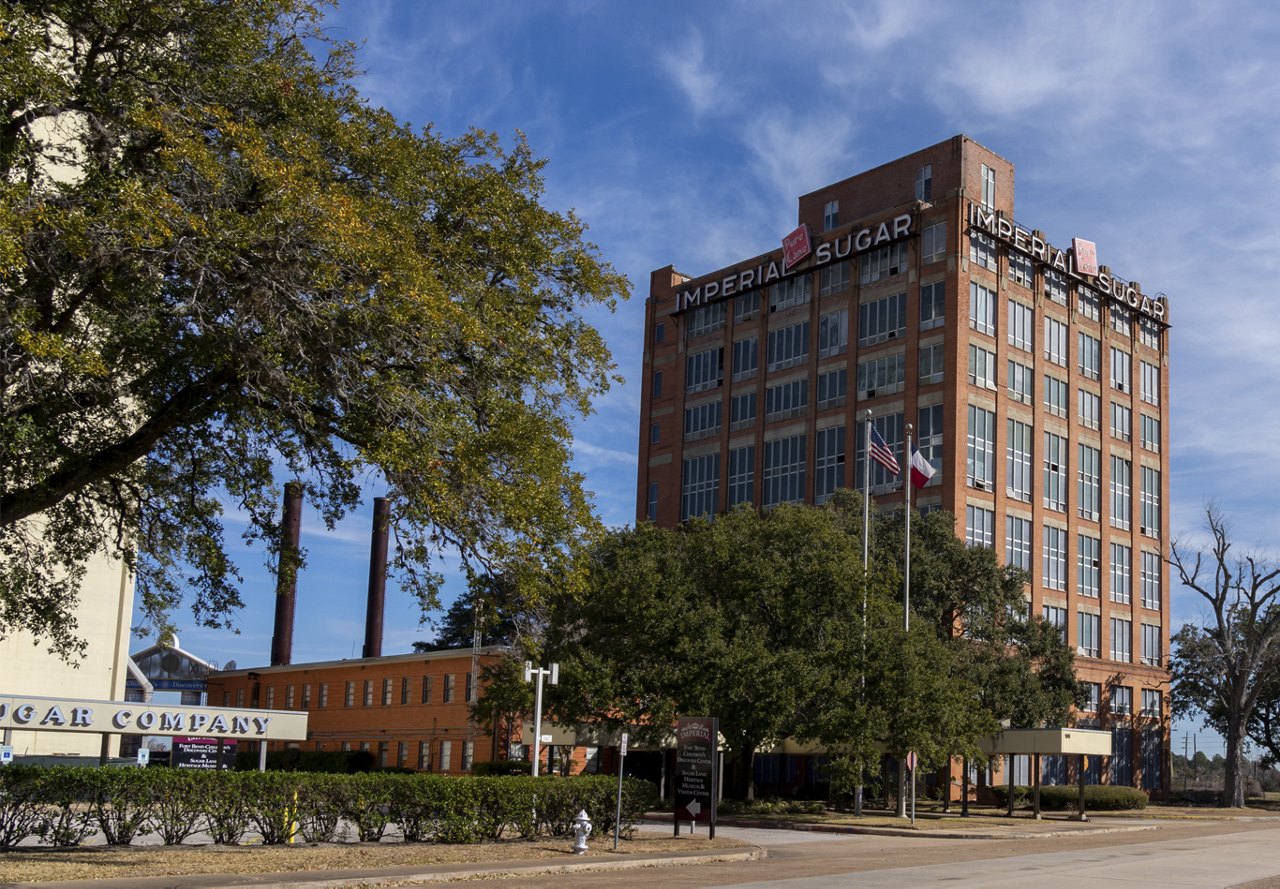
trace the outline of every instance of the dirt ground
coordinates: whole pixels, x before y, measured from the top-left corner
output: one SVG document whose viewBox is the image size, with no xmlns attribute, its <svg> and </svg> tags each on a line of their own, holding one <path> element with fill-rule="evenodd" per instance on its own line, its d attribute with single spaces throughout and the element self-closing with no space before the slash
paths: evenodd
<svg viewBox="0 0 1280 889">
<path fill-rule="evenodd" d="M 531 841 L 517 840 L 465 845 L 406 844 L 402 843 L 363 844 L 345 843 L 280 846 L 242 846 L 118 847 L 92 846 L 67 849 L 22 848 L 0 855 L 0 883 L 37 882 L 215 873 L 248 874 L 294 871 L 486 862 L 525 859 L 573 859 L 571 837 Z M 612 837 L 593 840 L 586 858 L 673 851 L 730 850 L 744 845 L 729 839 L 708 840 L 705 836 L 683 836 L 679 838 L 660 832 L 638 832 L 632 840 L 621 840 L 618 853 L 612 850 Z"/>
</svg>

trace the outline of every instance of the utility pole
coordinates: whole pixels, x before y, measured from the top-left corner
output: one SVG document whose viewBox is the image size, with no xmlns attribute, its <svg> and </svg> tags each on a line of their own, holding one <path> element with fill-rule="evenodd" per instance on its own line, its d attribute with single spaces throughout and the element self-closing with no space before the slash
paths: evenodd
<svg viewBox="0 0 1280 889">
<path fill-rule="evenodd" d="M 543 683 L 545 676 L 551 685 L 558 685 L 559 663 L 551 663 L 548 668 L 534 668 L 532 661 L 525 661 L 524 680 L 528 682 L 533 681 L 536 675 L 535 694 L 535 719 L 533 733 L 531 775 L 535 777 L 539 776 L 542 709 Z"/>
</svg>

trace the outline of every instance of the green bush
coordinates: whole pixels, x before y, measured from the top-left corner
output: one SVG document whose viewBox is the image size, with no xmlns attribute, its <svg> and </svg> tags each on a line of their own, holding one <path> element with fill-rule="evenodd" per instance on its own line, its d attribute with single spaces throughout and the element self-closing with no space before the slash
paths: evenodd
<svg viewBox="0 0 1280 889">
<path fill-rule="evenodd" d="M 494 760 L 474 763 L 472 773 L 475 777 L 500 776 L 530 776 L 531 763 L 521 760 Z"/>
<path fill-rule="evenodd" d="M 348 774 L 374 770 L 375 760 L 372 752 L 363 750 L 343 751 L 309 751 L 297 749 L 289 749 L 281 751 L 272 751 L 267 754 L 267 771 L 287 771 Z M 238 752 L 236 760 L 236 771 L 258 771 L 259 756 L 256 751 L 245 750 Z"/>
<path fill-rule="evenodd" d="M 0 849 L 8 849 L 39 833 L 47 817 L 43 805 L 43 770 L 35 766 L 10 765 L 0 769 Z"/>
<path fill-rule="evenodd" d="M 340 807 L 334 803 L 339 797 L 338 786 L 347 776 L 325 773 L 307 774 L 298 787 L 296 814 L 299 832 L 304 841 L 310 843 L 334 842 L 338 837 L 341 816 Z"/>
<path fill-rule="evenodd" d="M 390 822 L 391 787 L 400 776 L 377 773 L 362 773 L 343 776 L 333 785 L 337 795 L 336 806 L 342 817 L 355 826 L 359 842 L 377 842 L 381 840 Z"/>
<path fill-rule="evenodd" d="M 825 813 L 826 805 L 822 800 L 791 800 L 765 799 L 748 801 L 740 800 L 723 800 L 717 805 L 720 814 L 753 817 L 760 817 L 776 815 L 819 815 Z"/>
<path fill-rule="evenodd" d="M 297 823 L 297 810 L 299 789 L 311 776 L 306 773 L 268 771 L 259 773 L 246 773 L 243 783 L 244 795 L 250 821 L 258 830 L 265 845 L 275 845 L 287 843 L 295 834 Z"/>
<path fill-rule="evenodd" d="M 189 769 L 156 768 L 147 770 L 145 782 L 151 786 L 153 801 L 153 812 L 150 825 L 160 836 L 165 845 L 179 845 L 200 829 L 205 819 L 204 815 L 208 807 L 206 800 L 210 783 L 209 774 Z"/>
<path fill-rule="evenodd" d="M 250 813 L 245 797 L 245 787 L 253 777 L 253 773 L 244 773 L 219 771 L 209 773 L 205 801 L 205 812 L 209 833 L 214 842 L 221 845 L 234 845 L 239 843 L 250 823 Z"/>
<path fill-rule="evenodd" d="M 78 845 L 96 830 L 93 814 L 88 802 L 90 790 L 86 776 L 90 774 L 89 770 L 83 767 L 56 766 L 42 769 L 38 776 L 42 815 L 39 831 L 42 840 L 49 845 L 61 847 Z"/>
<path fill-rule="evenodd" d="M 155 798 L 149 776 L 162 771 L 136 768 L 92 768 L 76 770 L 82 773 L 76 777 L 86 782 L 94 820 L 108 845 L 128 845 L 149 827 L 155 810 Z"/>
<path fill-rule="evenodd" d="M 1085 804 L 1087 810 L 1102 811 L 1141 810 L 1147 807 L 1150 798 L 1145 791 L 1130 787 L 1111 785 L 1085 785 Z M 1041 808 L 1049 810 L 1075 810 L 1079 805 L 1079 785 L 1042 785 L 1040 792 Z M 1031 805 L 1033 789 L 1022 786 L 1014 786 L 1015 807 Z M 1003 807 L 1008 805 L 1008 785 L 991 786 L 998 804 Z"/>
</svg>

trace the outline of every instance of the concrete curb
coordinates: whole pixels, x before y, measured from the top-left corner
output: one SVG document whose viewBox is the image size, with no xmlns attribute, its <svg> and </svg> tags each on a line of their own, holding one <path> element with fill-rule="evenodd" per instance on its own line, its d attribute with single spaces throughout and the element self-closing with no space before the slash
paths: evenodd
<svg viewBox="0 0 1280 889">
<path fill-rule="evenodd" d="M 0 884 L 5 889 L 37 885 L 42 889 L 197 889 L 224 889 L 243 886 L 258 889 L 346 889 L 350 887 L 375 887 L 411 883 L 433 883 L 483 877 L 568 874 L 595 871 L 620 871 L 640 868 L 663 867 L 759 860 L 767 857 L 767 850 L 753 846 L 745 849 L 720 852 L 693 852 L 662 855 L 638 855 L 621 858 L 599 857 L 577 858 L 568 862 L 523 860 L 482 864 L 421 866 L 394 868 L 354 869 L 250 875 L 228 874 L 207 874 L 53 882 L 34 884 Z"/>
<path fill-rule="evenodd" d="M 1013 840 L 1052 838 L 1067 836 L 1107 834 L 1159 830 L 1159 825 L 1154 824 L 1108 827 L 1090 827 L 1021 833 L 1015 832 L 995 832 L 924 830 L 920 829 L 807 823 L 779 822 L 739 819 L 727 820 L 718 822 L 726 826 L 762 829 L 781 829 L 807 832 L 918 838 L 954 839 Z"/>
</svg>

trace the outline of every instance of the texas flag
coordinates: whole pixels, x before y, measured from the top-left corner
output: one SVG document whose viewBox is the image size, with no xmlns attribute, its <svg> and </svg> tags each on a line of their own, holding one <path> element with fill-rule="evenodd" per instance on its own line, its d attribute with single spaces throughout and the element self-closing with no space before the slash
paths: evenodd
<svg viewBox="0 0 1280 889">
<path fill-rule="evenodd" d="M 910 463 L 911 474 L 911 481 L 916 488 L 920 488 L 926 485 L 936 472 L 934 468 L 918 449 L 913 452 Z"/>
</svg>

